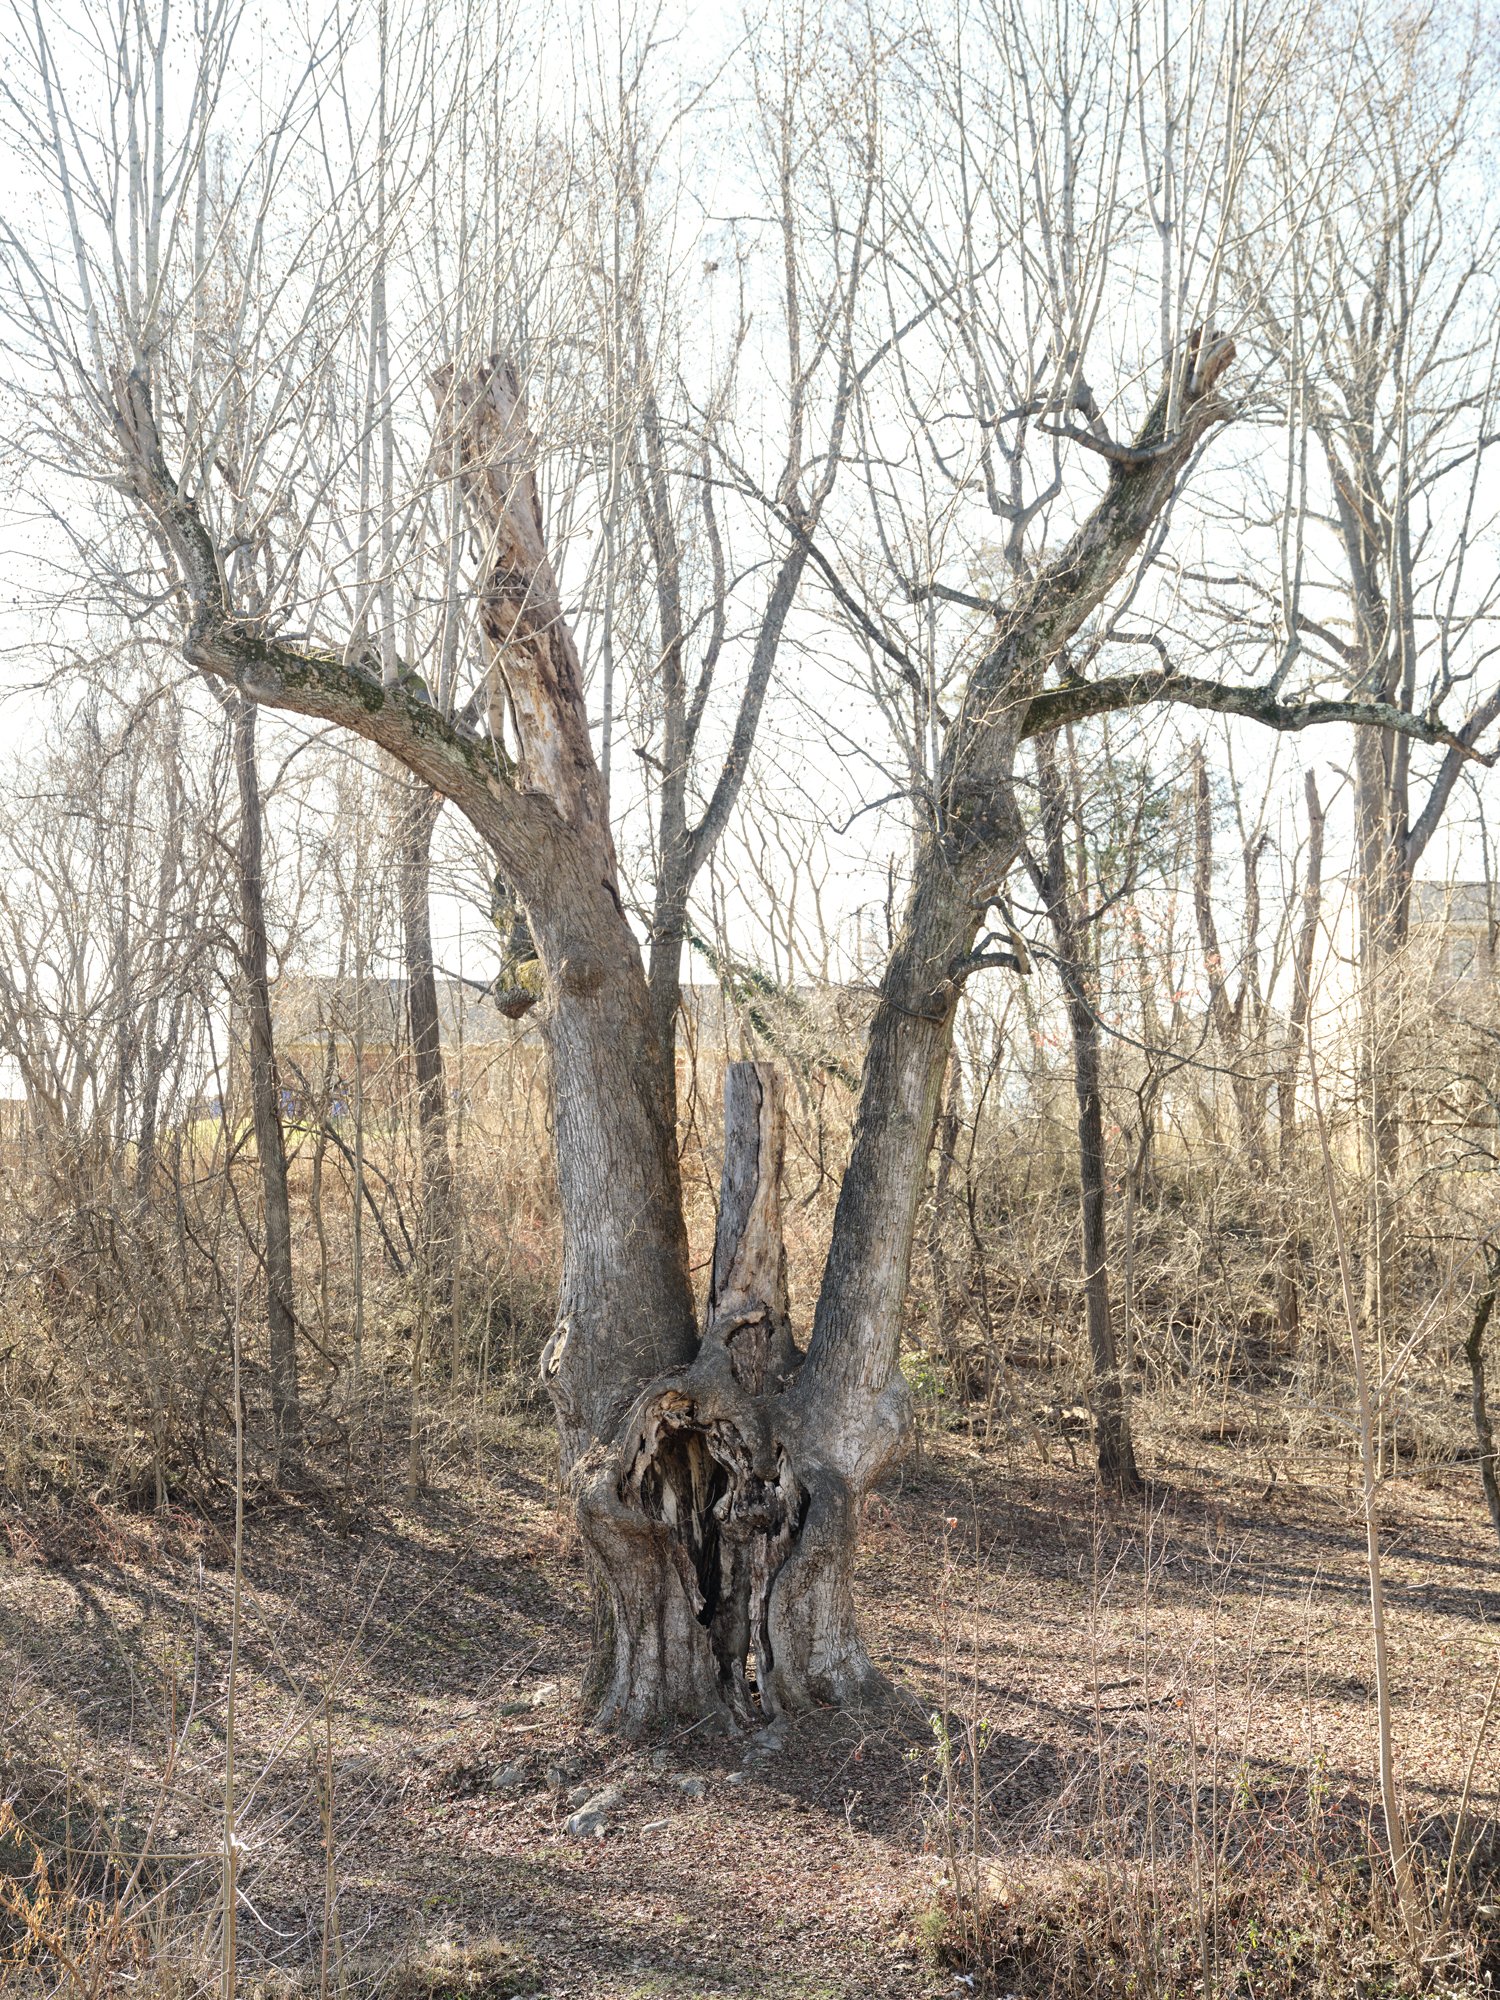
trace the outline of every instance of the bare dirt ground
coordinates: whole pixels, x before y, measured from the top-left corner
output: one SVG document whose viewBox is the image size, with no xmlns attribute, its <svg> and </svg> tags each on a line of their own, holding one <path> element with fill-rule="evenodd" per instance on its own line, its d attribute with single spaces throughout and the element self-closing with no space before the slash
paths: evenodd
<svg viewBox="0 0 1500 2000">
<path fill-rule="evenodd" d="M 939 1439 L 869 1511 L 862 1568 L 863 1617 L 873 1653 L 914 1699 L 906 1718 L 863 1728 L 832 1720 L 730 1741 L 692 1733 L 631 1747 L 592 1738 L 579 1717 L 591 1611 L 576 1538 L 547 1478 L 544 1434 L 515 1424 L 466 1471 L 451 1466 L 415 1508 L 383 1500 L 343 1527 L 326 1504 L 261 1503 L 248 1511 L 236 1695 L 244 1992 L 276 1993 L 327 1954 L 346 1990 L 374 1991 L 443 1951 L 498 1938 L 516 1949 L 510 1974 L 483 1990 L 594 2000 L 713 1996 L 880 2000 L 972 1991 L 931 1953 L 934 1890 L 948 1840 L 977 1839 L 1001 1875 L 1017 1856 L 1175 1809 L 1174 1773 L 1212 1774 L 1261 1843 L 1296 1837 L 1312 1799 L 1329 1820 L 1369 1818 L 1374 1791 L 1372 1685 L 1362 1521 L 1350 1457 L 1261 1445 L 1251 1402 L 1226 1421 L 1142 1425 L 1151 1492 L 1139 1508 L 1101 1505 L 1085 1461 Z M 158 1517 L 11 1514 L 0 1580 L 0 1730 L 6 1790 L 56 1839 L 71 1797 L 75 1834 L 101 1806 L 125 1855 L 149 1843 L 163 1926 L 181 1941 L 210 1936 L 221 1861 L 232 1574 L 227 1521 L 182 1513 Z M 1451 1814 L 1496 1662 L 1500 1569 L 1471 1466 L 1402 1472 L 1382 1492 L 1401 1773 L 1414 1826 Z M 567 1820 L 604 1790 L 601 1831 L 568 1832 Z M 1475 1801 L 1494 1800 L 1495 1749 L 1476 1765 Z"/>
</svg>

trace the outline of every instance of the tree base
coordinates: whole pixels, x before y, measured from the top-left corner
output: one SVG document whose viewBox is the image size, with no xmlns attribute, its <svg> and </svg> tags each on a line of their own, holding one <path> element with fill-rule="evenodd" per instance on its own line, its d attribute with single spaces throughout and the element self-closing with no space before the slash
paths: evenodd
<svg viewBox="0 0 1500 2000">
<path fill-rule="evenodd" d="M 861 1709 L 899 1705 L 899 1695 L 873 1665 L 859 1635 L 851 1581 L 857 1545 L 857 1497 L 841 1477 L 820 1465 L 800 1474 L 761 1406 L 735 1383 L 726 1358 L 709 1350 L 684 1374 L 654 1386 L 634 1409 L 617 1450 L 587 1467 L 580 1482 L 579 1519 L 597 1576 L 603 1610 L 588 1690 L 597 1726 L 637 1735 L 674 1723 L 712 1718 L 731 1730 L 820 1708 Z"/>
</svg>

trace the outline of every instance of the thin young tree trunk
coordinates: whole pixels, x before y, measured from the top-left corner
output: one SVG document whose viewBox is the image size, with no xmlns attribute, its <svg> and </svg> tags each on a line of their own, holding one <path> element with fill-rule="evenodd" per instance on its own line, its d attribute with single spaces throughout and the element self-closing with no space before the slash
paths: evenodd
<svg viewBox="0 0 1500 2000">
<path fill-rule="evenodd" d="M 169 997 L 154 991 L 148 995 L 142 1013 L 141 1037 L 142 1061 L 135 1167 L 135 1191 L 142 1200 L 148 1196 L 157 1164 L 158 1128 L 162 1082 L 180 1036 L 184 997 L 180 989 Z M 182 872 L 186 808 L 181 772 L 178 762 L 179 736 L 176 709 L 168 714 L 165 820 L 157 878 L 153 933 L 163 941 L 171 934 L 171 906 Z M 166 1025 L 161 1021 L 165 1004 Z"/>
<path fill-rule="evenodd" d="M 1496 1535 L 1500 1539 L 1500 1480 L 1497 1476 L 1497 1455 L 1495 1438 L 1488 1409 L 1484 1341 L 1500 1289 L 1500 1280 L 1492 1276 L 1492 1282 L 1477 1302 L 1464 1346 L 1471 1377 L 1471 1406 L 1479 1452 L 1480 1476 L 1488 1510 Z"/>
<path fill-rule="evenodd" d="M 1286 1053 L 1277 1083 L 1279 1160 L 1284 1186 L 1290 1188 L 1297 1158 L 1297 1079 L 1311 1001 L 1313 970 L 1321 912 L 1325 817 L 1312 770 L 1304 774 L 1309 831 L 1306 867 L 1302 898 L 1302 921 L 1293 957 Z M 1278 1277 L 1277 1296 L 1278 1324 L 1288 1352 L 1295 1352 L 1300 1332 L 1300 1277 L 1305 1242 L 1299 1226 L 1290 1228 Z"/>
<path fill-rule="evenodd" d="M 1309 1071 L 1325 1190 L 1333 1229 L 1354 1373 L 1367 1549 L 1367 1572 L 1375 1669 L 1378 1772 L 1397 1899 L 1411 1938 L 1417 1936 L 1417 1905 L 1409 1832 L 1397 1785 L 1380 1539 L 1378 1470 L 1375 1447 L 1374 1411 L 1381 1384 L 1372 1391 L 1354 1294 L 1354 1281 L 1342 1221 L 1314 1051 L 1309 1041 Z"/>
<path fill-rule="evenodd" d="M 1254 967 L 1259 900 L 1258 865 L 1264 844 L 1248 841 L 1244 851 L 1245 906 L 1244 951 L 1236 996 L 1232 998 L 1213 906 L 1213 815 L 1206 760 L 1200 743 L 1193 758 L 1194 822 L 1193 894 L 1199 939 L 1209 986 L 1209 1012 L 1231 1070 L 1231 1088 L 1243 1152 L 1253 1170 L 1263 1171 L 1266 1164 L 1265 1133 L 1267 1080 L 1249 1073 L 1256 1050 L 1247 1031 L 1247 1011 L 1251 1016 L 1256 1043 L 1264 1024 Z"/>
<path fill-rule="evenodd" d="M 1387 1325 L 1391 1308 L 1397 1228 L 1395 1198 L 1401 1151 L 1397 1081 L 1393 1066 L 1391 1010 L 1395 995 L 1394 966 L 1404 938 L 1408 888 L 1402 855 L 1405 844 L 1406 801 L 1401 780 L 1405 767 L 1392 759 L 1392 739 L 1386 732 L 1362 731 L 1355 745 L 1355 802 L 1365 1115 L 1369 1162 L 1364 1300 L 1367 1321 L 1374 1334 L 1376 1373 L 1385 1371 Z M 1375 1460 L 1378 1475 L 1386 1471 L 1385 1405 L 1381 1403 L 1376 1415 Z"/>
<path fill-rule="evenodd" d="M 251 700 L 232 695 L 223 698 L 231 723 L 239 808 L 236 866 L 241 916 L 241 990 L 245 1010 L 252 1119 L 261 1181 L 273 1447 L 279 1473 L 299 1445 L 301 1429 L 288 1172 L 279 1100 L 269 982 L 269 957 L 264 903 L 263 818 L 256 754 L 256 706 Z"/>
<path fill-rule="evenodd" d="M 1101 1476 L 1119 1491 L 1130 1492 L 1140 1488 L 1123 1377 L 1119 1365 L 1110 1305 L 1105 1160 L 1102 1109 L 1102 1059 L 1097 1010 L 1090 993 L 1090 972 L 1080 919 L 1069 878 L 1066 851 L 1066 803 L 1051 741 L 1039 740 L 1036 750 L 1045 859 L 1037 874 L 1057 945 L 1073 1049 L 1077 1122 L 1085 1309 L 1090 1354 L 1098 1465 Z"/>
<path fill-rule="evenodd" d="M 432 943 L 429 891 L 431 841 L 441 798 L 418 779 L 397 779 L 399 865 L 408 1019 L 417 1096 L 422 1192 L 422 1225 L 417 1257 L 427 1308 L 434 1322 L 451 1309 L 457 1244 L 454 1182 L 448 1143 L 446 1087 Z"/>
<path fill-rule="evenodd" d="M 936 1157 L 928 1234 L 928 1251 L 936 1319 L 937 1350 L 955 1373 L 959 1362 L 958 1339 L 959 1303 L 954 1291 L 948 1257 L 945 1227 L 952 1205 L 952 1181 L 960 1123 L 961 1069 L 956 1057 L 950 1056 L 946 1091 L 936 1130 Z"/>
</svg>

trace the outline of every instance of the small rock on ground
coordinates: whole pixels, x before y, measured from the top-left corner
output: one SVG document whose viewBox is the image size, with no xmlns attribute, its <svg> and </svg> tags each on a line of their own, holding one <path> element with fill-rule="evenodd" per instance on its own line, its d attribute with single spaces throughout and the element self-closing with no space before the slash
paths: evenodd
<svg viewBox="0 0 1500 2000">
<path fill-rule="evenodd" d="M 595 1794 L 573 1812 L 566 1822 L 566 1832 L 572 1837 L 604 1839 L 608 1829 L 607 1816 L 620 1802 L 620 1793 L 615 1788 L 608 1788 Z"/>
</svg>

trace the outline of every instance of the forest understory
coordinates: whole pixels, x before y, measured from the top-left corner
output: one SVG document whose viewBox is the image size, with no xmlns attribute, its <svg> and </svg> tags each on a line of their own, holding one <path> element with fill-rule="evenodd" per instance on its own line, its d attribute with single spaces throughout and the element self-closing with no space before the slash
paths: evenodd
<svg viewBox="0 0 1500 2000">
<path fill-rule="evenodd" d="M 234 1711 L 241 1991 L 251 1994 L 650 1996 L 833 1996 L 1481 1993 L 1498 1973 L 1492 1752 L 1470 1769 L 1489 1683 L 1500 1582 L 1472 1465 L 1405 1463 L 1383 1491 L 1384 1556 L 1401 1792 L 1435 1893 L 1456 1855 L 1448 1924 L 1417 1941 L 1402 1934 L 1381 1857 L 1363 1522 L 1353 1452 L 1293 1435 L 1263 1398 L 1233 1392 L 1195 1410 L 1147 1399 L 1137 1408 L 1138 1443 L 1153 1475 L 1139 1503 L 1104 1503 L 1089 1463 L 1040 1399 L 1038 1445 L 932 1413 L 918 1457 L 868 1505 L 859 1575 L 860 1612 L 899 1701 L 885 1717 L 818 1716 L 730 1738 L 690 1730 L 628 1745 L 589 1731 L 580 1683 L 591 1605 L 578 1534 L 549 1476 L 550 1441 L 529 1414 L 467 1413 L 417 1504 L 401 1498 L 405 1458 L 368 1452 L 345 1505 L 269 1492 L 246 1510 Z M 234 1594 L 232 1515 L 180 1505 L 159 1514 L 53 1503 L 5 1511 L 0 1626 L 3 1791 L 16 1805 L 3 1853 L 3 1991 L 191 1993 L 213 1979 L 222 1905 L 228 1673 Z"/>
</svg>

